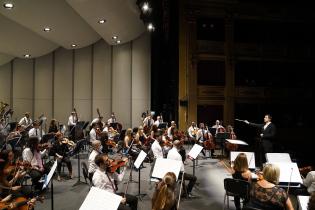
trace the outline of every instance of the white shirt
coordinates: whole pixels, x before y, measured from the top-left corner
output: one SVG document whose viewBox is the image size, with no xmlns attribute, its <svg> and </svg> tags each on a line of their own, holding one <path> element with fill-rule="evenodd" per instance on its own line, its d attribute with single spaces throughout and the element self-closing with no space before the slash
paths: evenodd
<svg viewBox="0 0 315 210">
<path fill-rule="evenodd" d="M 97 138 L 96 132 L 94 128 L 92 128 L 89 133 L 90 139 L 90 141 L 98 139 Z"/>
<path fill-rule="evenodd" d="M 28 133 L 29 137 L 35 136 L 38 137 L 39 140 L 41 140 L 41 133 L 39 128 L 35 129 L 37 128 L 34 128 L 30 129 Z M 44 135 L 44 131 L 42 131 L 42 135 Z"/>
<path fill-rule="evenodd" d="M 19 124 L 25 127 L 26 127 L 32 124 L 32 119 L 29 118 L 29 120 L 26 116 L 22 118 L 21 119 L 19 122 Z"/>
<path fill-rule="evenodd" d="M 44 151 L 37 153 L 37 151 L 34 152 L 38 154 L 33 154 L 30 148 L 28 148 L 28 147 L 23 150 L 22 155 L 23 160 L 28 162 L 31 163 L 31 166 L 36 168 L 44 170 L 43 169 L 42 157 L 46 152 L 46 148 Z M 41 158 L 36 159 L 36 155 L 40 155 Z"/>
<path fill-rule="evenodd" d="M 266 129 L 271 122 L 267 122 L 264 126 L 263 129 L 264 127 L 264 131 Z"/>
<path fill-rule="evenodd" d="M 174 147 L 170 150 L 169 151 L 167 157 L 167 159 L 171 159 L 179 161 L 181 161 L 181 171 L 184 171 L 184 165 L 182 161 L 182 157 L 178 152 L 176 147 Z"/>
<path fill-rule="evenodd" d="M 195 138 L 196 136 L 195 137 L 193 133 L 197 131 L 198 131 L 198 127 L 196 125 L 195 127 L 191 126 L 188 128 L 188 133 L 191 138 Z"/>
<path fill-rule="evenodd" d="M 163 158 L 163 152 L 162 148 L 157 140 L 155 140 L 151 147 L 151 149 L 153 153 L 155 158 Z"/>
<path fill-rule="evenodd" d="M 154 120 L 152 118 L 146 117 L 143 122 L 143 124 L 150 127 L 154 124 Z M 150 126 L 149 124 L 150 121 Z"/>
<path fill-rule="evenodd" d="M 116 119 L 114 118 L 109 118 L 107 122 L 109 123 L 107 124 L 115 123 L 116 121 Z"/>
<path fill-rule="evenodd" d="M 77 119 L 76 116 L 70 115 L 68 121 L 68 126 L 75 126 L 76 124 Z"/>
<path fill-rule="evenodd" d="M 315 192 L 315 171 L 310 171 L 307 175 L 305 179 L 303 180 L 303 184 L 307 187 L 307 191 L 310 193 Z"/>
<path fill-rule="evenodd" d="M 111 181 L 109 180 L 107 175 L 106 175 L 105 171 L 102 171 L 98 168 L 97 168 L 93 176 L 92 181 L 94 186 L 107 191 L 112 193 L 116 193 L 115 192 L 113 188 L 113 185 L 114 181 L 112 177 L 108 176 L 111 178 Z"/>
<path fill-rule="evenodd" d="M 172 127 L 169 127 L 167 131 L 167 136 L 171 139 L 173 139 L 173 136 L 171 132 Z"/>
<path fill-rule="evenodd" d="M 154 122 L 154 126 L 155 124 L 158 128 L 160 123 L 160 122 L 161 121 L 157 120 Z"/>
<path fill-rule="evenodd" d="M 98 123 L 100 119 L 98 118 L 94 118 L 90 124 L 91 126 L 93 125 L 91 124 Z"/>
<path fill-rule="evenodd" d="M 204 141 L 205 139 L 204 140 L 204 136 L 208 131 L 205 129 L 200 129 L 197 131 L 196 138 L 198 141 Z"/>
<path fill-rule="evenodd" d="M 89 156 L 88 162 L 89 164 L 88 172 L 90 173 L 94 173 L 98 167 L 95 163 L 95 158 L 99 153 L 98 151 L 94 150 L 93 150 Z"/>
</svg>

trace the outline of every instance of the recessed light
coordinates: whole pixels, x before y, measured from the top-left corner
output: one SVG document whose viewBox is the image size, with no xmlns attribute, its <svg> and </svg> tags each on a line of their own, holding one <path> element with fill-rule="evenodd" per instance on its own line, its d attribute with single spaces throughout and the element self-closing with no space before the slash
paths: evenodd
<svg viewBox="0 0 315 210">
<path fill-rule="evenodd" d="M 119 44 L 122 42 L 119 40 L 118 40 L 114 43 Z"/>
<path fill-rule="evenodd" d="M 32 56 L 29 54 L 25 54 L 24 57 L 26 58 L 30 58 Z"/>
<path fill-rule="evenodd" d="M 78 45 L 74 44 L 71 44 L 71 47 L 76 47 Z"/>
<path fill-rule="evenodd" d="M 46 26 L 43 30 L 46 32 L 50 32 L 51 30 L 51 28 L 47 27 Z"/>
<path fill-rule="evenodd" d="M 3 7 L 7 9 L 12 9 L 14 7 L 13 3 L 5 3 L 4 2 Z"/>
<path fill-rule="evenodd" d="M 150 9 L 149 3 L 148 2 L 144 2 L 142 6 L 143 13 L 144 12 L 148 12 Z"/>
<path fill-rule="evenodd" d="M 117 36 L 112 36 L 112 39 L 115 40 L 119 37 Z"/>
<path fill-rule="evenodd" d="M 154 25 L 151 23 L 150 22 L 147 26 L 148 31 L 154 31 L 155 29 Z"/>
<path fill-rule="evenodd" d="M 102 24 L 106 22 L 106 20 L 105 19 L 101 19 L 97 22 L 100 24 Z"/>
</svg>

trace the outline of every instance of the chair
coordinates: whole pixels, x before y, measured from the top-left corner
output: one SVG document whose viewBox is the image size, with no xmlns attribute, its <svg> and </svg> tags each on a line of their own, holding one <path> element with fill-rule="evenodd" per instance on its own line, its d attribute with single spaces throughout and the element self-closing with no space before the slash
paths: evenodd
<svg viewBox="0 0 315 210">
<path fill-rule="evenodd" d="M 237 196 L 244 200 L 249 198 L 250 184 L 249 182 L 242 180 L 230 178 L 225 178 L 224 181 L 224 187 L 225 191 L 223 209 L 226 209 L 226 201 L 227 203 L 227 207 L 229 210 L 229 196 Z"/>
<path fill-rule="evenodd" d="M 245 206 L 241 209 L 244 210 L 263 210 L 263 209 L 251 207 L 247 207 Z"/>
<path fill-rule="evenodd" d="M 89 186 L 89 190 L 90 189 L 92 185 L 92 181 L 89 177 L 87 164 L 85 162 L 81 162 L 81 166 L 82 168 L 83 174 L 85 181 Z"/>
</svg>

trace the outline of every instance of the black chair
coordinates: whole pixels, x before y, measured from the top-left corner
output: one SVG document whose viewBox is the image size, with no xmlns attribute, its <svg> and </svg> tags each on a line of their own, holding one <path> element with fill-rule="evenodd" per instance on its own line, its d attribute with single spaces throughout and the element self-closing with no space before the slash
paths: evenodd
<svg viewBox="0 0 315 210">
<path fill-rule="evenodd" d="M 264 210 L 262 209 L 253 207 L 245 206 L 241 209 L 244 210 Z"/>
<path fill-rule="evenodd" d="M 92 181 L 89 177 L 88 168 L 86 163 L 85 162 L 81 162 L 81 166 L 82 168 L 83 174 L 85 181 L 89 186 L 89 190 L 90 189 L 92 185 Z"/>
<path fill-rule="evenodd" d="M 226 209 L 226 204 L 227 202 L 227 207 L 229 210 L 229 196 L 235 196 L 239 197 L 244 200 L 248 200 L 249 196 L 250 187 L 250 183 L 246 181 L 237 179 L 229 178 L 225 178 L 224 181 L 224 188 L 226 192 L 225 193 L 224 198 L 223 209 Z"/>
</svg>

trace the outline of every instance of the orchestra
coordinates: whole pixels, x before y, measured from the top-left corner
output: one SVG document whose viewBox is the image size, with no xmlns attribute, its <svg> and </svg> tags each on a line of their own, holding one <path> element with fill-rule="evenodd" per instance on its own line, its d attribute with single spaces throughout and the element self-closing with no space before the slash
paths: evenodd
<svg viewBox="0 0 315 210">
<path fill-rule="evenodd" d="M 200 122 L 198 128 L 194 120 L 185 132 L 178 130 L 175 121 L 171 121 L 168 126 L 161 128 L 159 123 L 164 123 L 160 116 L 148 115 L 144 117 L 142 124 L 134 128 L 129 128 L 122 132 L 123 129 L 118 127 L 119 122 L 113 113 L 106 123 L 102 122 L 103 117 L 97 108 L 98 116 L 92 120 L 91 126 L 85 136 L 91 149 L 88 153 L 88 178 L 94 186 L 122 196 L 122 200 L 118 209 L 127 209 L 136 210 L 139 202 L 134 195 L 117 192 L 119 183 L 125 175 L 124 171 L 127 167 L 132 170 L 131 165 L 137 158 L 142 149 L 148 156 L 146 160 L 150 160 L 153 168 L 156 160 L 160 158 L 176 160 L 182 163 L 178 178 L 183 180 L 184 192 L 180 195 L 189 199 L 195 197 L 193 193 L 197 179 L 196 175 L 185 172 L 185 165 L 190 163 L 186 152 L 189 147 L 188 143 L 197 144 L 202 147 L 201 152 L 206 159 L 206 149 L 211 152 L 210 158 L 215 158 L 216 140 L 218 134 L 226 132 L 231 140 L 238 140 L 234 128 L 231 124 L 225 128 L 220 120 L 215 120 L 215 125 L 209 128 L 204 122 Z M 33 194 L 40 195 L 43 184 L 42 180 L 48 173 L 51 167 L 51 162 L 47 161 L 47 156 L 53 156 L 52 161 L 57 161 L 56 179 L 61 182 L 65 181 L 61 172 L 62 162 L 68 167 L 67 179 L 73 179 L 72 159 L 79 140 L 77 133 L 73 131 L 80 122 L 78 112 L 74 108 L 68 119 L 68 128 L 63 133 L 57 119 L 51 119 L 47 134 L 38 120 L 32 120 L 28 111 L 25 115 L 7 135 L 3 146 L 1 145 L 0 167 L 1 181 L 0 179 L 1 197 L 0 206 L 15 205 L 19 202 L 30 209 L 34 207 L 36 199 Z M 162 202 L 175 208 L 175 203 L 181 199 L 176 199 L 174 189 L 176 181 L 171 175 L 165 177 L 157 183 L 152 202 L 152 208 L 154 209 L 161 205 L 160 200 L 169 194 L 168 200 Z M 245 154 L 241 153 L 231 166 L 232 177 L 240 177 L 244 180 L 251 176 L 249 171 Z M 23 190 L 23 180 L 25 176 L 30 176 L 34 192 L 30 193 Z M 241 148 L 236 144 L 232 144 L 226 141 L 224 146 L 227 151 L 237 151 Z M 235 197 L 235 205 L 237 209 L 241 209 L 239 199 Z M 311 184 L 305 181 L 305 185 L 310 189 Z M 18 152 L 18 146 L 23 150 Z M 185 180 L 189 182 L 185 186 Z M 269 120 L 266 127 L 270 125 Z M 307 179 L 311 176 L 309 172 Z M 215 132 L 210 133 L 210 129 Z M 10 198 L 11 193 L 14 197 Z M 255 124 L 244 121 L 249 124 Z"/>
</svg>

